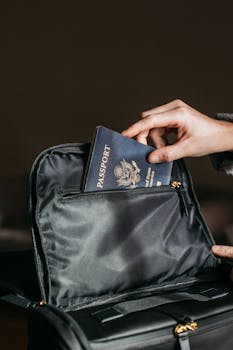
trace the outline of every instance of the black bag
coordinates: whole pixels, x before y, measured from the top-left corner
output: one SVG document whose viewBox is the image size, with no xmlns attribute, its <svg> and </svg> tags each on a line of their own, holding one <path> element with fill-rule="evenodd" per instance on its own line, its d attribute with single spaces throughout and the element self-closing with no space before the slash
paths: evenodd
<svg viewBox="0 0 233 350">
<path fill-rule="evenodd" d="M 35 259 L 42 300 L 40 303 L 31 302 L 27 307 L 32 310 L 29 328 L 29 350 L 36 350 L 41 348 L 74 350 L 75 349 L 111 350 L 156 349 L 161 350 L 180 349 L 202 349 L 207 348 L 227 350 L 233 347 L 233 295 L 231 283 L 223 276 L 220 260 L 213 256 L 210 249 L 214 241 L 201 214 L 193 189 L 190 176 L 183 161 L 174 161 L 171 185 L 154 188 L 144 188 L 86 193 L 81 193 L 81 185 L 90 147 L 90 144 L 68 144 L 54 147 L 42 153 L 35 162 L 31 174 L 30 207 L 32 222 Z"/>
</svg>

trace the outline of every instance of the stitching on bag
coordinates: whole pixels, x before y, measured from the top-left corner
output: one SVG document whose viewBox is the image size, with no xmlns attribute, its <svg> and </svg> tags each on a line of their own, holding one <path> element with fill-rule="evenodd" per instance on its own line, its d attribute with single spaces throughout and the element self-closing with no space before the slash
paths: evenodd
<svg viewBox="0 0 233 350">
<path fill-rule="evenodd" d="M 113 192 L 111 193 L 109 192 L 105 194 L 99 193 L 93 193 L 89 194 L 89 193 L 84 194 L 84 193 L 70 197 L 64 198 L 60 196 L 58 197 L 58 201 L 65 205 L 67 202 L 67 204 L 72 201 L 82 201 L 82 199 L 85 199 L 85 201 L 90 201 L 95 197 L 104 199 L 107 196 L 122 196 L 122 199 L 126 199 L 125 198 L 143 194 L 148 194 L 146 195 L 150 196 L 163 193 L 169 193 L 176 194 L 176 191 L 172 189 L 168 190 L 166 190 L 158 192 L 155 191 L 146 193 L 146 192 L 133 193 L 127 192 L 122 193 L 118 192 Z"/>
<path fill-rule="evenodd" d="M 74 303 L 69 303 L 69 306 L 58 306 L 61 308 L 66 311 L 73 311 L 82 309 L 88 306 L 88 307 L 92 307 L 99 304 L 104 303 L 107 301 L 112 302 L 123 297 L 125 297 L 136 294 L 139 292 L 147 292 L 151 289 L 155 291 L 174 286 L 178 286 L 182 285 L 183 286 L 193 284 L 200 281 L 196 278 L 194 277 L 186 281 L 170 283 L 163 283 L 158 286 L 156 283 L 151 284 L 151 285 L 138 288 L 132 291 L 133 290 L 126 290 L 125 292 L 112 295 L 106 295 L 98 297 L 92 298 L 94 297 L 83 297 L 86 301 L 80 304 Z M 63 298 L 63 300 L 70 300 L 70 298 Z M 158 288 L 153 288 L 156 287 Z"/>
</svg>

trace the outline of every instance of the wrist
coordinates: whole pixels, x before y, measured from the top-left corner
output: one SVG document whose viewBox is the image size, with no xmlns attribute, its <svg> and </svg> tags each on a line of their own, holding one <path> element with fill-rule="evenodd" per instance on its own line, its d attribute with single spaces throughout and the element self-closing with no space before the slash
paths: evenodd
<svg viewBox="0 0 233 350">
<path fill-rule="evenodd" d="M 233 152 L 233 122 L 223 121 L 218 120 L 217 122 L 219 126 L 218 138 L 218 142 L 219 146 L 217 152 L 224 152 L 226 151 Z"/>
<path fill-rule="evenodd" d="M 215 169 L 223 171 L 227 174 L 229 175 L 233 175 L 233 122 L 228 122 L 215 120 L 216 123 L 217 121 L 217 128 L 218 132 L 214 138 L 216 138 L 216 144 L 218 144 L 218 147 L 216 147 L 216 151 L 212 155 L 211 153 L 210 158 Z"/>
</svg>

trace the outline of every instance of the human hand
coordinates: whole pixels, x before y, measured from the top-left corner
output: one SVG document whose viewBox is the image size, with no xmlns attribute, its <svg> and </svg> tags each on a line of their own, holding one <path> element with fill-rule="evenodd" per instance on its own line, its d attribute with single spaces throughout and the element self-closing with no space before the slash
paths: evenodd
<svg viewBox="0 0 233 350">
<path fill-rule="evenodd" d="M 216 255 L 220 257 L 233 259 L 233 246 L 219 245 L 213 245 L 211 249 L 212 249 L 212 252 Z"/>
<path fill-rule="evenodd" d="M 224 258 L 233 259 L 233 246 L 217 245 L 213 245 L 211 249 L 214 255 L 219 256 L 217 257 Z M 233 268 L 231 271 L 230 277 L 233 282 Z"/>
<path fill-rule="evenodd" d="M 132 125 L 121 133 L 128 137 L 135 137 L 136 140 L 146 145 L 148 136 L 157 149 L 148 155 L 148 160 L 153 163 L 170 161 L 185 157 L 196 157 L 227 150 L 233 150 L 233 123 L 226 122 L 213 119 L 203 114 L 192 108 L 180 100 L 175 100 L 167 104 L 155 108 L 142 113 L 142 119 Z M 173 145 L 168 145 L 166 136 L 172 131 L 176 131 L 176 141 Z"/>
</svg>

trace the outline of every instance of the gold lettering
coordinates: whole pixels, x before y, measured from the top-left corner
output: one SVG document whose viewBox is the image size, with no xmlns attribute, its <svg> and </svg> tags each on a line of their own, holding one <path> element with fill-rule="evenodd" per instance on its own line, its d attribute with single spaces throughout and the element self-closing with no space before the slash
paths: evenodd
<svg viewBox="0 0 233 350">
<path fill-rule="evenodd" d="M 99 172 L 99 175 L 97 183 L 97 187 L 99 188 L 103 188 L 104 180 L 106 172 L 108 160 L 109 160 L 110 151 L 111 147 L 105 144 L 104 149 L 102 156 Z"/>
</svg>

